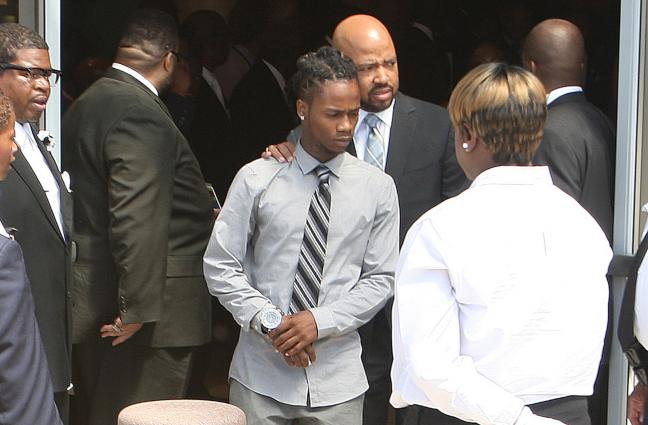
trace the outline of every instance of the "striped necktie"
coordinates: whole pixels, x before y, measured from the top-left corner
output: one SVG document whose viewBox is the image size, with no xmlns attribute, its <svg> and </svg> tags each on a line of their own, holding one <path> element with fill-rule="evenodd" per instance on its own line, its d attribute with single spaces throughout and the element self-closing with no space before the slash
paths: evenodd
<svg viewBox="0 0 648 425">
<path fill-rule="evenodd" d="M 365 121 L 368 127 L 369 131 L 367 139 L 365 155 L 364 160 L 370 164 L 382 169 L 384 168 L 383 164 L 384 150 L 384 143 L 383 138 L 378 129 L 378 124 L 381 120 L 374 114 L 370 113 L 365 117 Z"/>
<path fill-rule="evenodd" d="M 329 180 L 330 169 L 321 165 L 315 168 L 319 180 L 319 184 L 312 197 L 308 212 L 304 234 L 299 256 L 298 263 L 289 310 L 291 314 L 317 306 L 319 293 L 322 277 L 322 273 L 325 261 L 331 199 Z"/>
</svg>

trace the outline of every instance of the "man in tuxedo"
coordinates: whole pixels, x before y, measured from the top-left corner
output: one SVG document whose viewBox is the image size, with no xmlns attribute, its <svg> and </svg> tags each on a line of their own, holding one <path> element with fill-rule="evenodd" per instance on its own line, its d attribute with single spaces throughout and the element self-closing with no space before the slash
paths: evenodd
<svg viewBox="0 0 648 425">
<path fill-rule="evenodd" d="M 393 178 L 397 189 L 400 211 L 400 242 L 402 243 L 408 229 L 421 215 L 442 201 L 458 193 L 466 187 L 466 179 L 456 160 L 454 149 L 454 139 L 447 111 L 439 106 L 412 98 L 399 92 L 399 79 L 397 58 L 393 42 L 385 26 L 375 18 L 365 15 L 354 15 L 342 21 L 335 30 L 332 43 L 346 56 L 352 59 L 358 69 L 358 77 L 361 95 L 361 111 L 354 134 L 354 143 L 349 145 L 349 150 L 360 158 L 382 169 Z M 369 389 L 365 395 L 363 422 L 369 424 L 386 424 L 388 403 L 391 391 L 390 372 L 392 359 L 390 322 L 391 306 L 387 305 L 383 314 L 378 314 L 359 330 L 362 340 L 364 366 L 369 382 Z M 292 149 L 288 143 L 268 148 L 275 158 L 288 160 L 292 159 Z M 382 146 L 377 151 L 369 145 Z"/>
<path fill-rule="evenodd" d="M 18 148 L 12 165 L 14 172 L 10 173 L 2 185 L 0 196 L 0 219 L 5 226 L 16 229 L 15 238 L 22 248 L 32 293 L 36 315 L 53 385 L 54 397 L 61 416 L 66 422 L 69 401 L 67 391 L 71 384 L 68 300 L 68 287 L 67 280 L 70 259 L 69 240 L 72 217 L 72 200 L 55 162 L 44 141 L 39 140 L 33 126 L 38 122 L 49 98 L 51 85 L 57 81 L 59 72 L 52 69 L 46 42 L 35 31 L 18 24 L 1 24 L 0 29 L 0 88 L 12 101 L 15 113 L 15 137 Z"/>
<path fill-rule="evenodd" d="M 548 19 L 536 25 L 527 36 L 523 51 L 523 66 L 536 75 L 543 84 L 547 93 L 548 110 L 543 139 L 533 161 L 536 165 L 548 165 L 554 184 L 570 195 L 595 218 L 610 242 L 612 241 L 613 219 L 613 206 L 615 134 L 611 123 L 602 111 L 588 101 L 583 92 L 586 73 L 586 55 L 583 37 L 578 27 L 567 21 L 559 19 Z M 594 394 L 589 398 L 590 414 L 593 425 L 604 424 L 607 417 L 607 398 L 608 364 L 610 345 L 609 337 L 611 333 L 608 325 L 608 334 L 602 358 L 602 364 L 594 389 Z"/>
<path fill-rule="evenodd" d="M 548 113 L 543 139 L 534 161 L 538 165 L 548 165 L 555 184 L 579 202 L 597 221 L 610 241 L 612 240 L 613 214 L 613 202 L 615 134 L 611 123 L 601 110 L 586 100 L 583 90 L 586 73 L 586 55 L 583 37 L 577 26 L 565 20 L 550 19 L 542 22 L 532 29 L 527 38 L 523 52 L 523 61 L 525 68 L 535 74 L 543 84 L 547 93 Z"/>
<path fill-rule="evenodd" d="M 33 300 L 20 246 L 8 233 L 0 220 L 0 388 L 0 423 L 16 425 L 50 425 L 61 424 L 54 401 L 53 392 L 46 359 L 35 315 Z M 6 178 L 17 149 L 14 139 L 15 131 L 15 117 L 11 100 L 0 93 L 0 181 Z"/>
<path fill-rule="evenodd" d="M 79 418 L 84 425 L 115 424 L 120 409 L 141 401 L 184 397 L 195 347 L 210 340 L 210 299 L 202 273 L 202 256 L 209 238 L 213 217 L 208 193 L 197 160 L 157 94 L 169 85 L 177 62 L 178 34 L 173 18 L 161 11 L 140 9 L 127 23 L 111 70 L 87 90 L 72 106 L 65 117 L 64 130 L 71 168 L 75 174 L 75 238 L 78 242 L 78 257 L 73 270 L 76 304 L 74 320 L 74 358 L 78 375 L 77 393 L 88 412 Z"/>
</svg>

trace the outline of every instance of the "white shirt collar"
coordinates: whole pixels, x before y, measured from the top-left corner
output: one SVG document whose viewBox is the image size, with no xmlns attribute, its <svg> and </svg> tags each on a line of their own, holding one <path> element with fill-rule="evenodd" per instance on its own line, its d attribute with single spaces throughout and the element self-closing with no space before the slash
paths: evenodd
<svg viewBox="0 0 648 425">
<path fill-rule="evenodd" d="M 390 128 L 392 121 L 395 102 L 395 99 L 393 99 L 391 105 L 387 108 L 379 112 L 369 112 L 362 109 L 359 110 L 358 126 L 364 122 L 366 126 L 365 120 L 366 116 L 370 113 L 372 113 L 378 117 L 383 124 Z"/>
<path fill-rule="evenodd" d="M 552 90 L 547 96 L 547 105 L 551 104 L 555 100 L 560 97 L 567 94 L 577 92 L 583 92 L 582 87 L 578 86 L 565 86 Z"/>
<path fill-rule="evenodd" d="M 143 84 L 157 96 L 159 95 L 158 91 L 152 83 L 139 73 L 131 68 L 119 63 L 113 63 L 112 66 L 115 69 L 119 70 L 128 74 Z"/>
<path fill-rule="evenodd" d="M 3 236 L 7 238 L 11 238 L 11 237 L 6 230 L 1 222 L 0 223 L 0 236 Z"/>
<path fill-rule="evenodd" d="M 37 148 L 37 146 L 31 146 L 31 144 L 37 142 L 33 139 L 33 135 L 31 127 L 29 123 L 20 123 L 16 121 L 15 126 L 15 131 L 16 133 L 15 142 L 22 152 L 26 150 L 26 144 L 30 144 L 30 148 L 32 147 Z"/>
<path fill-rule="evenodd" d="M 286 89 L 286 81 L 282 74 L 271 64 L 265 60 L 261 59 L 268 68 L 276 80 L 282 90 L 283 94 L 284 92 L 284 97 L 286 97 L 285 93 Z"/>
<path fill-rule="evenodd" d="M 486 170 L 477 176 L 470 187 L 475 187 L 494 184 L 497 185 L 508 185 L 510 184 L 519 185 L 542 184 L 553 185 L 548 166 L 498 166 Z"/>
</svg>

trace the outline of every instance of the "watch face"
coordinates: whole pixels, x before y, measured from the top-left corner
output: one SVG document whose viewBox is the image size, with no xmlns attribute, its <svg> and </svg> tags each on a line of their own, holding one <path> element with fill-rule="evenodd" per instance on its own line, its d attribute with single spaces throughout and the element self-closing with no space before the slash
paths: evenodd
<svg viewBox="0 0 648 425">
<path fill-rule="evenodd" d="M 271 309 L 266 311 L 262 313 L 260 320 L 262 327 L 266 329 L 268 332 L 273 330 L 277 328 L 280 324 L 282 319 L 282 315 L 279 311 L 275 309 Z"/>
</svg>

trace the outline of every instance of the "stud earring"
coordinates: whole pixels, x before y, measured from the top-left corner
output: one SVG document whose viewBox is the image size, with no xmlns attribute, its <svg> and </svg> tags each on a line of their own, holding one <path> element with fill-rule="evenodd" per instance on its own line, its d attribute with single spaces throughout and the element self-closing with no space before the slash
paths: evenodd
<svg viewBox="0 0 648 425">
<path fill-rule="evenodd" d="M 466 151 L 468 151 L 469 147 L 468 143 L 464 142 L 462 145 L 462 148 Z"/>
<path fill-rule="evenodd" d="M 304 116 L 300 115 L 299 114 L 299 118 L 302 122 L 304 120 Z"/>
</svg>

